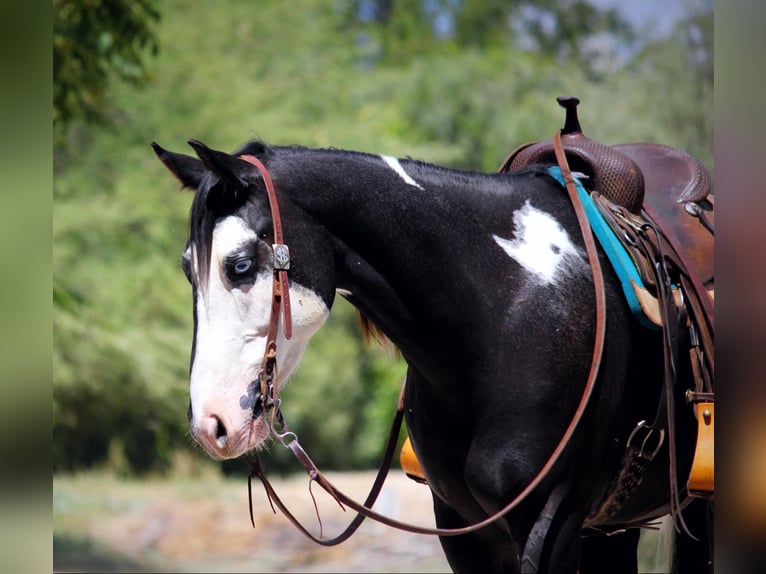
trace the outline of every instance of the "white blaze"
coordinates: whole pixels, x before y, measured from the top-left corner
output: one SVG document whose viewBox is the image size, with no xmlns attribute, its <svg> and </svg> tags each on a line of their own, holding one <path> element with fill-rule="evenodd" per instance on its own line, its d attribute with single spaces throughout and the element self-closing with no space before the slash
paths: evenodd
<svg viewBox="0 0 766 574">
<path fill-rule="evenodd" d="M 198 438 L 210 454 L 219 458 L 238 456 L 265 439 L 268 431 L 260 419 L 251 426 L 251 410 L 239 402 L 248 395 L 248 387 L 256 378 L 264 354 L 271 309 L 272 287 L 272 267 L 260 269 L 253 285 L 232 286 L 226 278 L 223 266 L 225 256 L 239 249 L 248 242 L 257 241 L 257 236 L 240 217 L 230 216 L 217 223 L 213 234 L 209 281 L 206 289 L 197 291 L 195 353 L 190 380 L 190 391 L 193 415 L 192 428 L 200 427 L 215 416 L 226 428 L 228 435 L 222 444 Z M 326 320 L 329 311 L 321 298 L 314 292 L 296 283 L 290 283 L 293 329 L 291 339 L 286 341 L 281 321 L 277 341 L 278 388 L 282 387 L 298 363 L 308 340 Z"/>
</svg>

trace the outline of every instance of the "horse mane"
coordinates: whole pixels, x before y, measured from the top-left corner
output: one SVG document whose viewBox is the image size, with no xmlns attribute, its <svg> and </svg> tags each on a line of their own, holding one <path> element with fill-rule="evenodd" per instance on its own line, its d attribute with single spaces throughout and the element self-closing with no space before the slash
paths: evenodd
<svg viewBox="0 0 766 574">
<path fill-rule="evenodd" d="M 384 350 L 392 352 L 397 356 L 401 354 L 398 348 L 383 332 L 372 320 L 361 312 L 357 310 L 357 316 L 361 331 L 363 340 L 366 345 L 370 345 L 374 342 L 381 346 Z"/>
</svg>

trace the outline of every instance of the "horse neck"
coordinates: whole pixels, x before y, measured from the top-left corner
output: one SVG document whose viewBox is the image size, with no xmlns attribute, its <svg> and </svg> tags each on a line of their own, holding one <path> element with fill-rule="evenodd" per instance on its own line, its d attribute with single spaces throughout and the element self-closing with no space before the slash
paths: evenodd
<svg viewBox="0 0 766 574">
<path fill-rule="evenodd" d="M 433 348 L 437 346 L 449 353 L 449 347 L 461 348 L 460 338 L 475 336 L 466 325 L 466 313 L 481 314 L 488 269 L 499 269 L 504 263 L 480 214 L 490 208 L 482 199 L 482 187 L 492 181 L 488 176 L 461 174 L 457 177 L 471 189 L 454 189 L 455 172 L 401 162 L 404 176 L 379 157 L 328 153 L 299 163 L 301 176 L 291 195 L 304 211 L 328 232 L 334 244 L 337 287 L 402 350 L 405 357 L 434 357 Z"/>
</svg>

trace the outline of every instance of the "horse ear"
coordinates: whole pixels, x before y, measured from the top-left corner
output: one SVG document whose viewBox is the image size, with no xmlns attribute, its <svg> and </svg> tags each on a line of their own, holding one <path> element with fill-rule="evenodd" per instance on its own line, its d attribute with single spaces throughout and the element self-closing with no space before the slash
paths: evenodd
<svg viewBox="0 0 766 574">
<path fill-rule="evenodd" d="M 199 185 L 205 170 L 205 165 L 199 159 L 185 155 L 168 151 L 161 147 L 155 141 L 150 144 L 158 157 L 169 170 L 182 184 L 186 188 L 196 189 Z"/>
<path fill-rule="evenodd" d="M 245 188 L 250 185 L 245 176 L 253 170 L 250 165 L 237 157 L 221 151 L 213 150 L 197 140 L 192 139 L 187 142 L 195 151 L 206 167 L 222 179 L 237 183 L 240 187 Z"/>
</svg>

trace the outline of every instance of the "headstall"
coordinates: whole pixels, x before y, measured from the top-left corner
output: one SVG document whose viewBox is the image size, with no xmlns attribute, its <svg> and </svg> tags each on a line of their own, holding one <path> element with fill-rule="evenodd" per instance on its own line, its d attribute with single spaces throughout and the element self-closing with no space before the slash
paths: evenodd
<svg viewBox="0 0 766 574">
<path fill-rule="evenodd" d="M 284 242 L 280 213 L 277 199 L 271 176 L 261 161 L 252 155 L 243 155 L 239 158 L 255 166 L 260 173 L 265 185 L 272 218 L 273 232 L 273 276 L 271 314 L 266 338 L 267 344 L 258 378 L 260 385 L 260 399 L 262 403 L 264 415 L 275 406 L 278 406 L 277 371 L 276 353 L 277 349 L 277 338 L 280 315 L 280 310 L 283 318 L 285 339 L 290 339 L 292 335 L 292 324 L 288 277 L 287 272 L 290 267 L 290 254 L 288 246 Z"/>
</svg>

